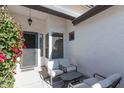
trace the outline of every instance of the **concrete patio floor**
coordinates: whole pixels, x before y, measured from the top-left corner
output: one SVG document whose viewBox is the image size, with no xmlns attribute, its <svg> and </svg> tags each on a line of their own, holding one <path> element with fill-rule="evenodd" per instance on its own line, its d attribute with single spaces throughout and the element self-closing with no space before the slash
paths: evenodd
<svg viewBox="0 0 124 93">
<path fill-rule="evenodd" d="M 16 82 L 15 83 L 15 88 L 51 88 L 51 86 L 49 85 L 40 78 L 38 71 L 33 70 L 31 71 L 26 71 L 18 73 L 15 75 Z"/>
<path fill-rule="evenodd" d="M 47 83 L 43 80 L 40 78 L 39 71 L 35 70 L 31 70 L 29 71 L 25 71 L 17 73 L 15 76 L 16 81 L 15 82 L 15 88 L 63 88 L 61 87 L 65 84 L 64 83 L 61 79 L 58 79 L 54 80 L 53 85 L 52 87 L 51 85 Z M 82 77 L 81 79 L 81 83 L 83 79 L 84 80 Z"/>
</svg>

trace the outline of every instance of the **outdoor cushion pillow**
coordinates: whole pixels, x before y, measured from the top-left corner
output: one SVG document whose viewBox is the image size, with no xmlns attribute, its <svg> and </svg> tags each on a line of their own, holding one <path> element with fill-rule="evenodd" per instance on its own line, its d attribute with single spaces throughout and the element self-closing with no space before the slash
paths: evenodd
<svg viewBox="0 0 124 93">
<path fill-rule="evenodd" d="M 84 83 L 79 83 L 81 84 L 74 85 L 73 88 L 90 88 L 90 86 Z"/>
<path fill-rule="evenodd" d="M 61 66 L 62 64 L 65 68 L 66 67 L 70 66 L 70 64 L 68 60 L 66 59 L 62 60 L 60 62 Z"/>
<path fill-rule="evenodd" d="M 90 79 L 85 79 L 83 82 L 89 85 L 90 86 L 91 86 L 98 82 L 98 81 L 100 81 L 95 78 L 88 78 Z"/>
<path fill-rule="evenodd" d="M 111 81 L 113 83 L 120 78 L 121 78 L 121 75 L 119 74 L 114 74 L 110 76 L 107 78 L 107 79 Z"/>
<path fill-rule="evenodd" d="M 71 66 L 67 67 L 67 72 L 74 71 L 76 70 L 76 66 L 70 65 Z"/>
<path fill-rule="evenodd" d="M 52 70 L 52 75 L 50 76 L 54 77 L 62 74 L 64 72 L 62 70 L 56 69 L 57 70 Z"/>
<path fill-rule="evenodd" d="M 111 84 L 112 86 L 112 82 L 109 80 L 106 79 L 102 80 L 93 85 L 92 88 L 106 88 L 110 87 Z"/>
<path fill-rule="evenodd" d="M 55 61 L 48 61 L 48 68 L 52 69 L 50 70 L 55 69 L 59 69 L 59 63 Z"/>
</svg>

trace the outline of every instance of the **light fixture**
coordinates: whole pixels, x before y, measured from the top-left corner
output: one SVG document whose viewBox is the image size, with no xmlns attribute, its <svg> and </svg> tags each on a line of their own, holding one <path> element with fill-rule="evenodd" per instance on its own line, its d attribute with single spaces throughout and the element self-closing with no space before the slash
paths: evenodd
<svg viewBox="0 0 124 93">
<path fill-rule="evenodd" d="M 32 24 L 31 13 L 31 9 L 29 7 L 29 14 L 28 23 L 30 27 Z"/>
</svg>

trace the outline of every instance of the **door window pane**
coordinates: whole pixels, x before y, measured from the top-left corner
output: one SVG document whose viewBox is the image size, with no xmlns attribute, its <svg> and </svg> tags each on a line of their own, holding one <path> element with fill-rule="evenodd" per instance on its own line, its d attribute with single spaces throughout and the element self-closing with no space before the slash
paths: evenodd
<svg viewBox="0 0 124 93">
<path fill-rule="evenodd" d="M 46 58 L 48 58 L 49 50 L 49 34 L 46 34 L 45 39 L 45 54 Z"/>
<path fill-rule="evenodd" d="M 52 59 L 63 58 L 63 34 L 61 33 L 52 33 Z"/>
<path fill-rule="evenodd" d="M 42 58 L 43 55 L 43 33 L 40 38 L 40 52 Z"/>
</svg>

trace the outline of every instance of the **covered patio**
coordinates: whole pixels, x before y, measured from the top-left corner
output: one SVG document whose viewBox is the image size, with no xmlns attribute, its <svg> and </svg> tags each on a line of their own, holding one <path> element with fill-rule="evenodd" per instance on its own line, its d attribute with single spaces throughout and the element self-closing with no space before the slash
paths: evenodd
<svg viewBox="0 0 124 93">
<path fill-rule="evenodd" d="M 86 79 L 92 78 L 97 73 L 98 77 L 103 78 L 102 81 L 110 76 L 115 75 L 116 80 L 119 76 L 119 81 L 118 79 L 115 85 L 117 87 L 124 87 L 124 82 L 123 78 L 124 74 L 123 70 L 123 63 L 124 59 L 123 54 L 124 46 L 123 42 L 124 28 L 123 26 L 124 6 L 100 5 L 8 5 L 7 7 L 10 15 L 21 25 L 26 42 L 26 46 L 27 46 L 24 50 L 23 56 L 21 60 L 21 64 L 18 64 L 16 70 L 17 74 L 15 76 L 16 81 L 15 84 L 15 88 L 62 88 L 66 83 L 66 87 L 75 87 Z M 47 68 L 46 72 L 48 75 L 44 76 L 45 71 L 44 66 Z M 80 86 L 85 86 L 85 88 L 92 86 L 82 85 Z M 114 83 L 107 81 L 107 84 L 112 83 L 111 85 Z M 114 87 L 108 85 L 107 87 Z M 57 79 L 53 79 L 57 76 Z M 93 85 L 97 83 L 95 82 Z"/>
</svg>

